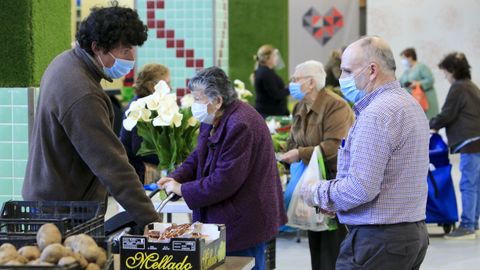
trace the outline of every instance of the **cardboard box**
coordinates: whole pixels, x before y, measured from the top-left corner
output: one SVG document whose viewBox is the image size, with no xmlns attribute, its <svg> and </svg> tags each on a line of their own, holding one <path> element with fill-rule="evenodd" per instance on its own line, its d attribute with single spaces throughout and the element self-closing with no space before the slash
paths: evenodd
<svg viewBox="0 0 480 270">
<path fill-rule="evenodd" d="M 226 230 L 224 225 L 208 224 L 203 224 L 201 234 L 208 236 L 205 238 L 174 238 L 163 241 L 149 241 L 148 237 L 142 236 L 123 236 L 120 241 L 120 257 L 121 269 L 135 269 L 139 270 L 146 269 L 204 270 L 211 269 L 225 262 L 226 250 Z M 162 231 L 171 225 L 166 223 L 154 223 L 149 225 L 149 229 L 159 230 Z"/>
</svg>

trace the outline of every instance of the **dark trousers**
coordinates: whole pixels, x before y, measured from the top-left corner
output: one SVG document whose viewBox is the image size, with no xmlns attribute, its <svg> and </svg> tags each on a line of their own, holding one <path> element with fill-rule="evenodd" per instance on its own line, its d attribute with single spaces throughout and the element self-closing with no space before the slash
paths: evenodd
<svg viewBox="0 0 480 270">
<path fill-rule="evenodd" d="M 338 229 L 331 231 L 324 231 L 318 232 L 312 231 L 308 231 L 308 236 L 311 260 L 311 264 L 312 270 L 335 270 L 335 265 L 340 249 L 340 245 L 347 235 L 347 231 L 345 226 L 341 224 L 338 224 Z"/>
<path fill-rule="evenodd" d="M 349 230 L 347 237 L 341 246 L 340 254 L 337 260 L 336 269 L 341 270 L 346 269 L 350 270 L 355 269 L 377 269 L 402 270 L 419 269 L 422 262 L 425 256 L 429 242 L 426 226 L 424 221 L 410 223 L 403 223 L 391 225 L 376 225 L 346 226 Z"/>
</svg>

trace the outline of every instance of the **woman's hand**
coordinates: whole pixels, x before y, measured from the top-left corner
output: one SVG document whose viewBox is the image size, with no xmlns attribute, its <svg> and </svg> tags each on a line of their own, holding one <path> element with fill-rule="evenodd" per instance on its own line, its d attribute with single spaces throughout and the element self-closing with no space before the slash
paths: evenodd
<svg viewBox="0 0 480 270">
<path fill-rule="evenodd" d="M 166 194 L 173 193 L 174 193 L 180 196 L 182 196 L 181 188 L 181 184 L 176 181 L 175 180 L 175 179 L 168 177 L 162 177 L 157 183 L 157 184 L 159 187 L 159 188 L 163 189 L 168 193 Z"/>
<path fill-rule="evenodd" d="M 421 87 L 420 81 L 418 81 L 414 80 L 416 81 L 411 81 L 410 88 L 413 89 L 418 85 L 420 85 Z"/>
<path fill-rule="evenodd" d="M 282 161 L 286 162 L 290 164 L 299 160 L 299 153 L 298 149 L 293 149 L 283 154 L 282 159 Z"/>
</svg>

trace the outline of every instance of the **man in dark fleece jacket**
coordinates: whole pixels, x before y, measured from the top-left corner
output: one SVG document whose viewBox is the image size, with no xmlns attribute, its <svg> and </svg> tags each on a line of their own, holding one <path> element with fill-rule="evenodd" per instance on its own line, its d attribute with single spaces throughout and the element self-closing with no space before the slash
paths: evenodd
<svg viewBox="0 0 480 270">
<path fill-rule="evenodd" d="M 134 67 L 134 47 L 142 44 L 147 38 L 147 29 L 133 9 L 115 6 L 113 7 L 94 9 L 88 18 L 83 21 L 77 34 L 77 44 L 74 48 L 59 55 L 49 65 L 42 78 L 40 85 L 40 95 L 31 136 L 28 163 L 22 193 L 25 200 L 77 200 L 106 202 L 107 190 L 126 209 L 140 226 L 160 219 L 151 201 L 146 195 L 135 171 L 129 163 L 125 150 L 113 130 L 114 113 L 110 99 L 99 84 L 102 79 L 110 80 L 124 76 Z"/>
</svg>

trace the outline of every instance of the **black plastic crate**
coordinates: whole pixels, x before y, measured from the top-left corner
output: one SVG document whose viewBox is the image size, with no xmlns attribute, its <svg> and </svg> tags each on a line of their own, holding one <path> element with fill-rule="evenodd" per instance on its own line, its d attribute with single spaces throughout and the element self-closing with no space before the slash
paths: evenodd
<svg viewBox="0 0 480 270">
<path fill-rule="evenodd" d="M 22 270 L 20 269 L 31 270 L 29 269 L 36 270 L 83 270 L 83 268 L 81 268 L 79 264 L 75 263 L 67 266 L 31 266 L 27 265 L 17 266 L 0 266 L 0 269 L 15 269 Z M 102 270 L 114 270 L 114 261 L 113 256 L 110 256 Z"/>
<path fill-rule="evenodd" d="M 63 238 L 73 235 L 83 233 L 87 234 L 97 239 L 104 237 L 104 204 L 92 201 L 9 201 L 4 203 L 0 219 L 0 244 L 8 242 L 18 247 L 36 243 L 36 233 L 43 224 L 48 223 L 53 223 L 59 228 Z"/>
</svg>

